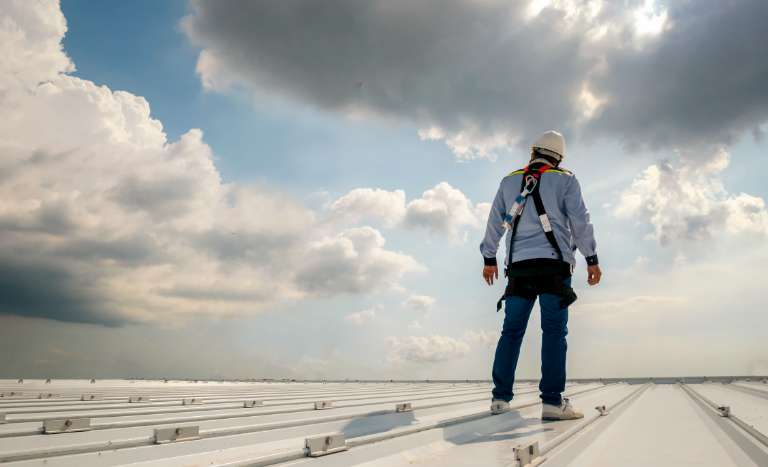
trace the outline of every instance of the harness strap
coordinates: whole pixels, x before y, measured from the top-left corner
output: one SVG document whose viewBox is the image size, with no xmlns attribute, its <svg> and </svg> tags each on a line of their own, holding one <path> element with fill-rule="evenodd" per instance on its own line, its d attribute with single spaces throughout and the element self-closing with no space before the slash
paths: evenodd
<svg viewBox="0 0 768 467">
<path fill-rule="evenodd" d="M 546 237 L 549 242 L 557 254 L 559 260 L 563 261 L 563 254 L 554 234 L 549 218 L 547 214 L 539 191 L 541 175 L 552 170 L 558 170 L 544 163 L 541 167 L 533 168 L 529 165 L 522 170 L 521 192 L 520 192 L 508 214 L 504 217 L 504 225 L 511 229 L 510 234 L 510 244 L 507 265 L 507 269 L 511 266 L 513 257 L 514 247 L 514 242 L 520 219 L 522 216 L 528 195 L 532 195 L 534 200 L 535 208 Z M 497 312 L 501 309 L 503 301 L 507 294 L 505 293 L 498 301 L 496 306 Z M 512 174 L 520 173 L 521 171 L 517 171 Z M 509 278 L 508 281 L 514 280 Z"/>
<path fill-rule="evenodd" d="M 532 194 L 538 216 L 546 237 L 549 242 L 557 254 L 559 260 L 563 261 L 563 256 L 562 251 L 557 241 L 547 214 L 539 191 L 537 187 Z"/>
</svg>

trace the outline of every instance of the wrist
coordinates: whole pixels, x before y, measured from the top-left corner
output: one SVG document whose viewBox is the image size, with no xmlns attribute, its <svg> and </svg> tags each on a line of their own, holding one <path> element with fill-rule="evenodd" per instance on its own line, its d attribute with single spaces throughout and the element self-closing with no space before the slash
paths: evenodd
<svg viewBox="0 0 768 467">
<path fill-rule="evenodd" d="M 599 264 L 598 256 L 596 254 L 586 257 L 585 258 L 586 262 L 588 266 L 595 266 Z"/>
<path fill-rule="evenodd" d="M 484 257 L 484 265 L 487 266 L 497 266 L 497 261 L 496 257 L 490 258 Z"/>
</svg>

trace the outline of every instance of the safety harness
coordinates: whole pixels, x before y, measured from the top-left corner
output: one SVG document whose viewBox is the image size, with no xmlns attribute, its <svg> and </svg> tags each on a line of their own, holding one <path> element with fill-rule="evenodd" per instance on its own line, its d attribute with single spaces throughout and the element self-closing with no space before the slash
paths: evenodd
<svg viewBox="0 0 768 467">
<path fill-rule="evenodd" d="M 512 174 L 522 173 L 521 191 L 509 211 L 504 215 L 503 226 L 510 231 L 510 244 L 507 264 L 507 268 L 511 267 L 514 250 L 514 241 L 522 214 L 528 197 L 532 196 L 537 214 L 543 230 L 548 241 L 556 253 L 558 260 L 563 261 L 563 255 L 554 233 L 542 199 L 540 193 L 541 178 L 543 174 L 552 171 L 563 172 L 547 164 L 531 164 L 520 171 L 513 172 Z M 560 290 L 559 286 L 555 285 L 552 291 L 563 297 L 563 302 L 567 306 L 575 301 L 575 295 L 572 290 Z M 501 308 L 503 300 L 513 292 L 513 279 L 506 270 L 509 282 L 504 294 L 499 300 L 496 307 L 498 312 Z M 557 278 L 555 283 L 561 283 Z"/>
<path fill-rule="evenodd" d="M 539 167 L 532 167 L 532 164 L 523 169 L 523 175 L 521 187 L 521 192 L 517 197 L 511 208 L 504 218 L 504 227 L 511 230 L 511 241 L 507 265 L 511 265 L 513 256 L 514 239 L 525 205 L 528 196 L 532 195 L 538 217 L 546 237 L 548 241 L 555 251 L 559 260 L 563 261 L 563 254 L 554 234 L 550 221 L 545 209 L 539 190 L 541 177 L 545 172 L 557 170 L 547 164 L 543 164 Z"/>
</svg>

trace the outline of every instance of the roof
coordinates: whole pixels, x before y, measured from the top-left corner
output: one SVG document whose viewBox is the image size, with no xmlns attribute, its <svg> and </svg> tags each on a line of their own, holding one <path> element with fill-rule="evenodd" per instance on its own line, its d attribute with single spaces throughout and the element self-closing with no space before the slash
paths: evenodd
<svg viewBox="0 0 768 467">
<path fill-rule="evenodd" d="M 489 381 L 458 382 L 258 382 L 79 380 L 30 381 L 0 380 L 0 442 L 0 460 L 10 466 L 96 466 L 119 465 L 148 466 L 272 465 L 311 466 L 509 466 L 522 465 L 567 466 L 768 466 L 768 383 L 755 378 L 685 379 L 655 379 L 570 381 L 565 393 L 586 413 L 581 421 L 541 422 L 536 382 L 528 381 L 516 385 L 512 412 L 495 416 L 489 415 Z"/>
</svg>

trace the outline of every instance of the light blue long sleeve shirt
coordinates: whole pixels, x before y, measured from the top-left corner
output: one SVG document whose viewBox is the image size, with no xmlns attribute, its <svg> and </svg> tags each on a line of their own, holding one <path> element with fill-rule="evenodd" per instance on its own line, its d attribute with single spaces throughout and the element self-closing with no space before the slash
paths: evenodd
<svg viewBox="0 0 768 467">
<path fill-rule="evenodd" d="M 539 191 L 557 241 L 563 255 L 563 260 L 575 266 L 574 252 L 577 248 L 586 258 L 596 255 L 596 242 L 589 212 L 584 202 L 579 182 L 573 174 L 560 168 L 543 173 L 539 183 Z M 484 238 L 480 246 L 480 251 L 484 258 L 496 258 L 498 247 L 501 239 L 507 231 L 503 225 L 503 217 L 511 207 L 521 190 L 522 175 L 521 171 L 515 171 L 503 179 L 494 200 L 490 211 Z M 512 262 L 538 258 L 557 258 L 556 252 L 545 236 L 531 196 L 528 196 L 514 239 Z M 511 230 L 506 236 L 506 264 L 508 260 L 511 236 Z"/>
</svg>

